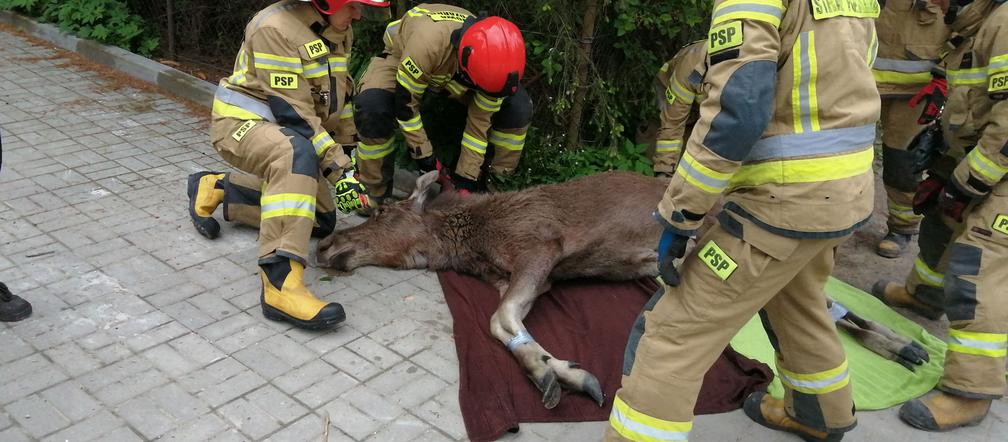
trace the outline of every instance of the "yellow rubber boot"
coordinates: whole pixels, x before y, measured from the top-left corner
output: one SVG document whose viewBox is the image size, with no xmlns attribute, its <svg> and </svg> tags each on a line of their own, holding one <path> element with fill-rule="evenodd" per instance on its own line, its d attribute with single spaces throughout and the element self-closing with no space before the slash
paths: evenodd
<svg viewBox="0 0 1008 442">
<path fill-rule="evenodd" d="M 346 319 L 343 307 L 338 303 L 327 303 L 314 296 L 303 284 L 304 267 L 300 262 L 281 257 L 275 256 L 260 263 L 260 274 L 263 285 L 261 304 L 264 316 L 268 319 L 278 321 L 285 321 L 301 328 L 316 330 L 332 328 Z"/>
<path fill-rule="evenodd" d="M 926 396 L 914 399 L 904 404 L 899 411 L 899 417 L 908 424 L 921 430 L 937 432 L 947 431 L 960 427 L 978 425 L 988 413 L 992 401 L 988 399 L 972 399 L 954 395 L 939 391 L 933 391 Z"/>
<path fill-rule="evenodd" d="M 887 305 L 909 309 L 922 316 L 934 320 L 939 318 L 943 315 L 943 310 L 927 305 L 920 301 L 907 291 L 905 285 L 890 281 L 880 280 L 874 284 L 871 294 Z"/>
<path fill-rule="evenodd" d="M 223 181 L 225 174 L 214 172 L 198 172 L 190 175 L 188 179 L 187 190 L 189 201 L 189 212 L 194 226 L 200 234 L 210 239 L 214 239 L 219 235 L 220 225 L 212 216 L 217 207 L 224 201 Z"/>
<path fill-rule="evenodd" d="M 798 435 L 803 441 L 824 441 L 831 442 L 843 440 L 843 433 L 830 433 L 811 428 L 796 421 L 787 414 L 782 400 L 774 398 L 765 392 L 758 391 L 749 395 L 742 406 L 746 415 L 755 422 L 765 427 Z"/>
</svg>

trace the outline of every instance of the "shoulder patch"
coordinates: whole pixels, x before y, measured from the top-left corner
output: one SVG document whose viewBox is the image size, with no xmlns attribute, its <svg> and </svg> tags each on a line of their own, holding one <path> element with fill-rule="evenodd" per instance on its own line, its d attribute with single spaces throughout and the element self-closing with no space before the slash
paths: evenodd
<svg viewBox="0 0 1008 442">
<path fill-rule="evenodd" d="M 1008 72 L 1004 72 L 996 74 L 990 76 L 988 84 L 988 92 L 991 94 L 992 98 L 1000 99 L 1004 99 L 1007 94 L 1008 96 Z"/>
<path fill-rule="evenodd" d="M 1008 235 L 1008 215 L 1003 214 L 999 214 L 996 218 L 992 225 L 993 229 L 1003 234 Z"/>
<path fill-rule="evenodd" d="M 737 263 L 733 260 L 713 241 L 709 241 L 699 253 L 699 257 L 707 267 L 711 269 L 720 279 L 727 280 L 738 267 Z"/>
<path fill-rule="evenodd" d="M 231 136 L 235 141 L 240 142 L 256 124 L 257 124 L 255 120 L 249 120 L 244 123 L 236 130 L 235 130 Z"/>
<path fill-rule="evenodd" d="M 438 22 L 439 21 L 451 21 L 455 22 L 462 23 L 469 17 L 466 14 L 453 11 L 436 11 L 428 14 L 432 21 Z"/>
<path fill-rule="evenodd" d="M 405 57 L 401 64 L 406 72 L 416 79 L 419 79 L 423 73 L 419 66 L 409 57 Z"/>
<path fill-rule="evenodd" d="M 298 77 L 296 74 L 280 73 L 274 73 L 270 72 L 270 87 L 274 89 L 298 89 Z"/>
<path fill-rule="evenodd" d="M 328 54 L 329 52 L 328 48 L 325 44 L 321 39 L 316 39 L 316 40 L 306 43 L 304 47 L 309 58 L 314 59 Z"/>
<path fill-rule="evenodd" d="M 709 34 L 707 48 L 707 53 L 712 54 L 740 46 L 744 43 L 743 26 L 742 21 L 733 21 L 711 28 Z"/>
</svg>

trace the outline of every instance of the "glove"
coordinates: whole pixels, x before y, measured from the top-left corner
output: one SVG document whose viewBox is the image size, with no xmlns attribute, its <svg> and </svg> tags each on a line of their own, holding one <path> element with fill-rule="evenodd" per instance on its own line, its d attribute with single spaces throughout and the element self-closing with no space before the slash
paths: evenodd
<svg viewBox="0 0 1008 442">
<path fill-rule="evenodd" d="M 687 243 L 689 237 L 678 233 L 670 229 L 665 229 L 660 239 L 658 247 L 658 266 L 659 272 L 665 284 L 675 287 L 680 283 L 679 273 L 674 264 L 674 260 L 684 256 Z"/>
<path fill-rule="evenodd" d="M 962 192 L 954 182 L 950 182 L 944 186 L 938 198 L 938 208 L 943 214 L 953 219 L 957 222 L 963 223 L 963 213 L 972 201 L 972 197 Z"/>
<path fill-rule="evenodd" d="M 427 157 L 415 160 L 419 170 L 421 174 L 436 170 L 441 171 L 443 167 L 439 160 L 432 155 Z"/>
<path fill-rule="evenodd" d="M 931 174 L 919 184 L 913 198 L 913 212 L 919 216 L 931 210 L 936 205 L 938 197 L 942 189 L 945 185 L 945 181 Z"/>
<path fill-rule="evenodd" d="M 456 191 L 463 196 L 465 196 L 478 191 L 478 185 L 476 181 L 461 176 L 454 173 L 451 176 L 452 184 Z"/>
<path fill-rule="evenodd" d="M 332 183 L 335 189 L 335 196 L 334 201 L 338 210 L 346 214 L 359 209 L 370 207 L 369 201 L 363 185 L 352 175 L 352 168 L 344 176 L 336 175 L 339 179 Z"/>
<path fill-rule="evenodd" d="M 921 100 L 926 99 L 927 103 L 921 115 L 918 119 L 918 124 L 923 125 L 930 124 L 938 120 L 940 116 L 947 97 L 947 83 L 945 78 L 935 76 L 930 83 L 922 88 L 909 102 L 909 107 L 916 107 Z"/>
</svg>

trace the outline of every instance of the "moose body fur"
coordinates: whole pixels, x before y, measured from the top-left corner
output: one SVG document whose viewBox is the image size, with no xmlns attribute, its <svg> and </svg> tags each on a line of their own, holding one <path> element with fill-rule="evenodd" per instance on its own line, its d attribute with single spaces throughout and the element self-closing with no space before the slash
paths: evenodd
<svg viewBox="0 0 1008 442">
<path fill-rule="evenodd" d="M 439 177 L 435 171 L 419 177 L 414 191 L 409 199 L 379 208 L 372 217 L 360 225 L 335 232 L 319 243 L 318 259 L 321 265 L 345 271 L 367 265 L 406 269 L 450 270 L 475 275 L 496 286 L 502 295 L 501 303 L 491 320 L 491 334 L 508 347 L 543 394 L 543 404 L 550 409 L 559 402 L 561 386 L 586 393 L 602 405 L 603 394 L 596 378 L 572 362 L 556 359 L 530 337 L 522 322 L 537 297 L 550 289 L 551 281 L 586 277 L 625 281 L 658 274 L 656 244 L 663 228 L 651 216 L 669 181 L 625 172 L 610 172 L 580 178 L 561 184 L 539 186 L 516 192 L 462 196 L 454 192 L 437 193 L 433 185 Z M 893 337 L 882 341 L 880 354 L 892 358 L 908 344 Z"/>
</svg>

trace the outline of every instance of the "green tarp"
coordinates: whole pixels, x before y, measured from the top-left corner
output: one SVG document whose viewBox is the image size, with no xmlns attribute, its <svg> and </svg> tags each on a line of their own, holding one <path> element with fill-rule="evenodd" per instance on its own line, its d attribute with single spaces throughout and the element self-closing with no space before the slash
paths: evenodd
<svg viewBox="0 0 1008 442">
<path fill-rule="evenodd" d="M 911 372 L 899 364 L 885 359 L 860 345 L 846 333 L 840 332 L 842 342 L 846 351 L 852 381 L 855 404 L 858 410 L 878 410 L 900 404 L 930 391 L 938 382 L 943 369 L 946 344 L 940 339 L 930 334 L 920 326 L 891 309 L 869 294 L 832 277 L 825 288 L 830 297 L 861 317 L 886 325 L 897 333 L 914 339 L 926 348 L 930 356 L 930 361 Z M 762 361 L 774 369 L 774 352 L 757 315 L 745 325 L 731 342 L 733 348 L 745 356 Z M 783 397 L 783 388 L 776 377 L 768 390 L 776 397 Z"/>
</svg>

